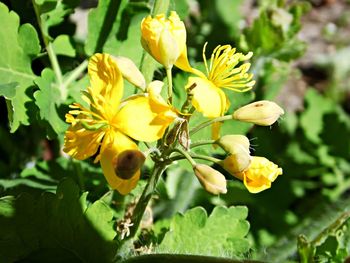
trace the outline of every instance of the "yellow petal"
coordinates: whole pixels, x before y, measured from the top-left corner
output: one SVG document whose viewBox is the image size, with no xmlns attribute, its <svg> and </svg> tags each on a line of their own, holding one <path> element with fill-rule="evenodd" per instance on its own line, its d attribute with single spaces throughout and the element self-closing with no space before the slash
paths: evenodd
<svg viewBox="0 0 350 263">
<path fill-rule="evenodd" d="M 129 138 L 122 133 L 113 131 L 114 135 L 113 136 L 114 140 L 112 145 L 106 149 L 104 151 L 101 155 L 101 159 L 100 161 L 103 172 L 106 179 L 108 183 L 112 188 L 117 190 L 120 193 L 124 195 L 128 194 L 136 185 L 140 177 L 140 170 L 138 170 L 128 179 L 123 179 L 117 176 L 115 172 L 115 166 L 118 158 L 118 154 L 126 150 L 137 149 L 137 145 Z"/>
<path fill-rule="evenodd" d="M 221 122 L 216 122 L 214 123 L 213 123 L 211 127 L 212 131 L 212 139 L 215 140 L 219 139 L 220 137 L 220 132 L 222 124 Z M 214 144 L 214 148 L 215 148 L 218 146 Z"/>
<path fill-rule="evenodd" d="M 74 158 L 79 160 L 83 160 L 95 154 L 105 133 L 105 130 L 86 130 L 79 121 L 77 124 L 71 125 L 68 129 L 65 134 L 64 141 L 64 146 L 63 151 Z"/>
<path fill-rule="evenodd" d="M 261 176 L 262 177 L 257 178 L 254 180 L 249 179 L 249 177 L 245 176 L 244 177 L 244 184 L 249 192 L 252 193 L 258 193 L 267 189 L 271 187 L 271 182 L 265 178 Z"/>
<path fill-rule="evenodd" d="M 113 122 L 116 124 L 119 130 L 136 140 L 149 142 L 151 141 L 155 141 L 162 137 L 166 129 L 174 119 L 172 112 L 170 108 L 164 108 L 164 105 L 156 103 L 156 100 L 152 100 L 148 97 L 138 97 L 130 100 L 121 108 Z"/>
<path fill-rule="evenodd" d="M 225 93 L 221 89 L 217 88 L 214 84 L 206 79 L 201 78 L 197 77 L 190 77 L 186 88 L 190 87 L 194 83 L 196 83 L 196 87 L 192 90 L 193 98 L 192 102 L 197 111 L 201 112 L 205 117 L 211 118 L 215 118 L 223 115 L 227 107 L 227 101 Z"/>
<path fill-rule="evenodd" d="M 184 71 L 194 74 L 202 78 L 206 78 L 205 74 L 198 70 L 194 68 L 193 69 L 189 63 L 187 55 L 187 47 L 185 47 L 182 51 L 179 57 L 175 63 L 175 66 L 179 68 Z"/>
<path fill-rule="evenodd" d="M 113 60 L 110 55 L 106 54 L 96 54 L 90 58 L 88 68 L 88 72 L 90 77 L 91 89 L 92 93 L 101 95 L 105 99 L 104 103 L 113 110 L 114 115 L 117 112 L 120 101 L 123 95 L 123 78 L 121 73 L 116 64 Z"/>
<path fill-rule="evenodd" d="M 271 183 L 274 182 L 277 177 L 282 174 L 282 169 L 272 162 L 267 159 L 263 157 L 253 156 L 251 163 L 247 170 L 243 172 L 244 183 L 248 190 L 252 193 L 257 193 L 267 189 L 271 187 Z"/>
</svg>

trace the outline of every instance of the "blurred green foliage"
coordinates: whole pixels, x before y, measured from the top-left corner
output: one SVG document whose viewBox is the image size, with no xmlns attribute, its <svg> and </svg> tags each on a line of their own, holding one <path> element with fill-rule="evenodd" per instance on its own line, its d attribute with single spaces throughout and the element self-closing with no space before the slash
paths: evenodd
<svg viewBox="0 0 350 263">
<path fill-rule="evenodd" d="M 158 186 L 152 205 L 153 224 L 151 228 L 138 234 L 138 251 L 131 254 L 147 252 L 152 242 L 155 252 L 203 254 L 255 259 L 270 262 L 282 262 L 303 260 L 309 256 L 317 262 L 343 262 L 350 252 L 349 233 L 349 221 L 346 217 L 340 225 L 333 226 L 349 209 L 350 170 L 349 63 L 349 41 L 339 41 L 335 35 L 319 36 L 332 44 L 335 53 L 321 54 L 315 60 L 307 61 L 313 69 L 321 70 L 326 77 L 323 88 L 311 86 L 321 80 L 317 74 L 308 83 L 305 68 L 299 64 L 307 51 L 314 48 L 313 43 L 300 40 L 300 32 L 311 11 L 320 7 L 312 6 L 310 1 L 262 0 L 258 1 L 208 0 L 195 1 L 173 0 L 170 5 L 186 23 L 188 51 L 192 65 L 203 69 L 202 48 L 206 41 L 208 55 L 217 44 L 231 44 L 241 52 L 253 51 L 252 68 L 257 82 L 253 92 L 227 94 L 231 102 L 229 114 L 242 105 L 257 99 L 280 100 L 284 101 L 286 113 L 280 122 L 267 129 L 233 121 L 223 124 L 222 134 L 246 134 L 251 140 L 254 155 L 265 156 L 283 168 L 283 173 L 268 191 L 254 195 L 249 193 L 240 182 L 221 170 L 229 181 L 227 194 L 216 197 L 205 192 L 199 185 L 188 163 L 181 161 L 169 168 Z M 140 43 L 140 20 L 152 11 L 153 0 L 126 0 L 86 1 L 92 3 L 87 16 L 86 39 L 77 38 L 74 32 L 76 26 L 69 18 L 73 12 L 84 12 L 78 1 L 35 0 L 29 1 L 10 0 L 0 4 L 0 49 L 0 105 L 1 109 L 0 130 L 0 262 L 64 262 L 80 260 L 86 262 L 111 262 L 130 255 L 118 247 L 117 225 L 140 195 L 150 168 L 147 162 L 143 172 L 143 180 L 130 196 L 124 197 L 109 190 L 101 171 L 91 160 L 79 162 L 67 158 L 61 151 L 64 133 L 67 127 L 64 117 L 70 103 L 81 100 L 79 93 L 89 85 L 85 75 L 86 61 L 95 51 L 130 57 L 140 68 L 145 67 L 146 79 L 165 79 L 165 74 L 156 62 L 146 63 L 152 59 L 143 53 Z M 175 70 L 174 82 L 175 104 L 178 108 L 187 95 L 183 89 L 189 75 Z M 199 153 L 223 157 L 223 152 L 208 145 L 195 151 Z M 212 132 L 207 129 L 196 133 L 191 142 L 210 138 Z M 52 50 L 61 66 L 59 72 L 52 66 L 49 57 Z M 345 19 L 336 23 L 337 30 L 350 29 L 350 21 Z M 206 121 L 199 113 L 191 119 L 190 126 Z M 297 97 L 301 107 L 295 109 L 288 104 L 292 96 Z M 305 90 L 298 94 L 295 83 L 304 83 Z M 125 97 L 134 93 L 134 87 L 126 85 Z M 305 235 L 305 241 L 299 241 L 299 251 L 297 245 L 298 235 Z M 344 12 L 350 12 L 349 3 L 343 3 Z M 323 242 L 312 242 L 321 234 Z M 292 85 L 292 95 L 285 87 Z"/>
</svg>

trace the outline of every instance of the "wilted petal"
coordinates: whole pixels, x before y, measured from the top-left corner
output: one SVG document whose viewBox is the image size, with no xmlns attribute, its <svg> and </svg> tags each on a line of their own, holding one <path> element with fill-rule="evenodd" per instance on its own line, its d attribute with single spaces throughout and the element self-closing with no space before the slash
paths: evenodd
<svg viewBox="0 0 350 263">
<path fill-rule="evenodd" d="M 124 195 L 128 194 L 136 185 L 140 177 L 140 170 L 138 170 L 132 175 L 131 175 L 129 179 L 123 179 L 116 174 L 116 166 L 118 155 L 122 152 L 126 150 L 131 150 L 138 149 L 137 145 L 129 138 L 123 134 L 119 132 L 114 132 L 113 136 L 114 140 L 112 145 L 108 146 L 101 155 L 100 163 L 105 177 L 108 183 L 112 188 L 117 190 L 120 193 Z"/>
</svg>

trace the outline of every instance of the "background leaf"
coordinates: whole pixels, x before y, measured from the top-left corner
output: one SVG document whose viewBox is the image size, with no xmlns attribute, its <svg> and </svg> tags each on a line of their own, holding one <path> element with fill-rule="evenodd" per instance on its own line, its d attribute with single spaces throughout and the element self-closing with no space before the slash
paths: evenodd
<svg viewBox="0 0 350 263">
<path fill-rule="evenodd" d="M 8 105 L 8 113 L 12 132 L 16 131 L 20 124 L 29 125 L 29 119 L 27 111 L 27 105 L 31 100 L 28 94 L 30 86 L 31 87 L 36 76 L 34 74 L 31 67 L 32 59 L 39 53 L 40 49 L 39 40 L 36 32 L 33 26 L 26 24 L 20 26 L 19 22 L 19 18 L 17 14 L 13 12 L 9 12 L 8 8 L 2 3 L 0 3 L 0 22 L 2 26 L 0 30 L 0 49 L 2 50 L 2 54 L 0 58 L 0 84 L 7 84 L 17 82 L 15 96 L 11 98 L 7 101 Z"/>
<path fill-rule="evenodd" d="M 51 259 L 58 263 L 65 259 L 71 262 L 81 261 L 88 262 L 111 262 L 116 248 L 116 244 L 113 240 L 116 234 L 112 226 L 113 212 L 106 204 L 99 200 L 88 206 L 86 199 L 87 193 L 80 195 L 78 186 L 70 179 L 62 181 L 58 186 L 56 194 L 49 193 L 45 193 L 38 198 L 28 194 L 23 194 L 17 198 L 9 197 L 0 198 L 0 231 L 2 234 L 0 238 L 0 256 L 3 262 L 12 262 L 20 260 L 28 261 L 41 262 Z"/>
<path fill-rule="evenodd" d="M 177 214 L 170 223 L 170 227 L 158 249 L 159 252 L 167 253 L 194 254 L 219 256 L 240 257 L 249 250 L 250 244 L 246 236 L 249 229 L 249 223 L 245 220 L 247 216 L 248 211 L 246 207 L 216 207 L 208 218 L 206 212 L 201 206 L 187 211 L 184 215 Z"/>
</svg>

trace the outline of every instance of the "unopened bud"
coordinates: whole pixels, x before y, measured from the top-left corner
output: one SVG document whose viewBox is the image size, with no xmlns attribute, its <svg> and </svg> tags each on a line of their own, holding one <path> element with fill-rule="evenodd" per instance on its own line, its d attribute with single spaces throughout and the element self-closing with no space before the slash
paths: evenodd
<svg viewBox="0 0 350 263">
<path fill-rule="evenodd" d="M 143 19 L 141 23 L 141 43 L 144 49 L 156 60 L 167 68 L 169 68 L 173 66 L 180 56 L 182 54 L 186 53 L 186 31 L 184 23 L 181 21 L 176 12 L 170 12 L 170 16 L 166 18 L 164 14 L 160 14 L 153 17 L 149 16 Z"/>
<path fill-rule="evenodd" d="M 160 55 L 162 59 L 162 63 L 165 67 L 166 68 L 170 68 L 174 65 L 180 54 L 180 50 L 175 39 L 174 38 L 170 33 L 168 29 L 164 29 L 160 36 L 159 43 L 159 49 Z"/>
<path fill-rule="evenodd" d="M 242 179 L 242 177 L 238 174 L 246 170 L 249 166 L 251 162 L 251 156 L 245 152 L 243 152 L 239 154 L 234 154 L 230 155 L 224 159 L 224 160 L 219 163 L 222 167 L 232 175 L 240 179 Z"/>
<path fill-rule="evenodd" d="M 196 176 L 201 184 L 205 190 L 211 193 L 216 195 L 221 193 L 225 194 L 227 192 L 226 185 L 226 180 L 223 174 L 222 174 L 216 170 L 209 166 L 204 164 L 196 164 L 194 167 L 194 171 Z"/>
<path fill-rule="evenodd" d="M 249 149 L 250 145 L 249 140 L 246 136 L 242 135 L 225 135 L 214 142 L 217 144 L 228 153 L 231 154 L 238 154 L 243 152 L 247 152 L 249 155 Z"/>
<path fill-rule="evenodd" d="M 135 150 L 126 150 L 122 152 L 117 156 L 117 160 L 115 166 L 115 172 L 117 176 L 123 179 L 130 179 L 135 173 L 138 169 L 140 169 L 143 164 L 145 160 L 145 156 L 141 151 Z"/>
<path fill-rule="evenodd" d="M 118 56 L 117 57 L 113 57 L 113 58 L 121 72 L 124 78 L 132 84 L 142 89 L 143 90 L 145 90 L 146 84 L 145 78 L 144 77 L 133 61 L 126 57 Z"/>
<path fill-rule="evenodd" d="M 284 114 L 283 109 L 274 102 L 265 100 L 257 101 L 258 102 L 251 103 L 236 110 L 233 114 L 233 118 L 240 121 L 253 123 L 259 125 L 265 126 L 269 126 L 273 124 L 280 116 Z"/>
</svg>

